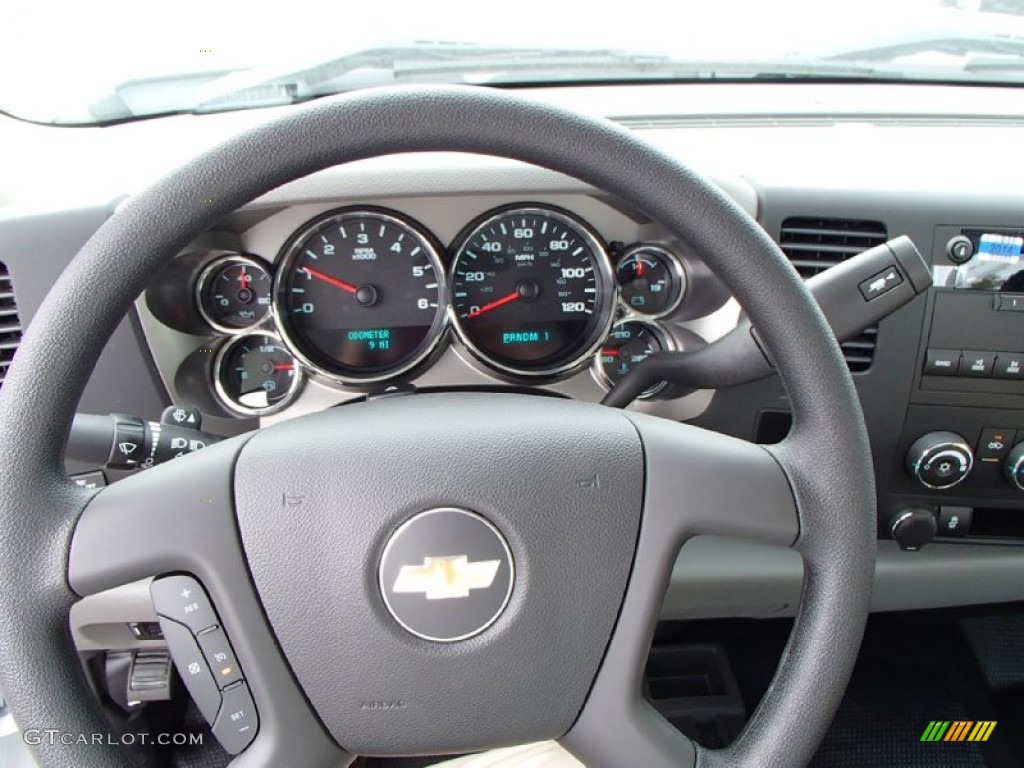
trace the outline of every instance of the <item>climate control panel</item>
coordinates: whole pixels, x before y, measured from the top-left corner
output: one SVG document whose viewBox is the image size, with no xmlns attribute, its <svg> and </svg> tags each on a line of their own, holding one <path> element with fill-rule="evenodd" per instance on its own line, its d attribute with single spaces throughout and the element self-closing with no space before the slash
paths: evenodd
<svg viewBox="0 0 1024 768">
<path fill-rule="evenodd" d="M 961 434 L 949 431 L 937 431 L 928 433 L 915 440 L 906 453 L 905 464 L 907 471 L 923 487 L 930 490 L 947 490 L 960 485 L 970 476 L 976 461 L 985 464 L 998 466 L 1004 480 L 1018 490 L 1024 491 L 1024 439 L 1016 443 L 1017 438 L 1024 438 L 1024 431 L 996 428 L 984 428 L 974 449 Z M 988 471 L 987 475 L 990 479 L 994 474 Z"/>
<path fill-rule="evenodd" d="M 1024 504 L 1024 413 L 1016 410 L 919 405 L 911 405 L 897 447 L 898 471 L 890 472 L 885 491 L 889 494 L 916 498 L 907 502 L 940 505 L 1008 503 L 1018 507 Z"/>
<path fill-rule="evenodd" d="M 979 418 L 1020 424 L 1021 415 L 977 409 L 912 408 L 903 436 L 901 454 L 902 470 L 890 476 L 888 487 L 880 500 L 881 532 L 907 550 L 918 550 L 937 537 L 942 540 L 968 539 L 1009 544 L 1024 544 L 1024 428 L 980 427 Z M 936 422 L 953 425 L 956 429 L 935 429 Z"/>
</svg>

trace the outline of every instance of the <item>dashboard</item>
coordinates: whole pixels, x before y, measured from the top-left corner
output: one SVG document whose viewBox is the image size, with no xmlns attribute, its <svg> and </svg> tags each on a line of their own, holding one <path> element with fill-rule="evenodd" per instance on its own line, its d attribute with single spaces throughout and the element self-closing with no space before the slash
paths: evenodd
<svg viewBox="0 0 1024 768">
<path fill-rule="evenodd" d="M 693 349 L 715 339 L 736 324 L 739 308 L 694 252 L 644 215 L 588 194 L 539 194 L 515 201 L 496 196 L 384 199 L 342 199 L 250 211 L 229 219 L 176 256 L 138 303 L 142 325 L 160 370 L 176 400 L 221 418 L 288 418 L 356 398 L 409 388 L 469 387 L 522 388 L 596 401 L 651 352 Z M 692 417 L 706 405 L 708 393 L 691 393 L 660 383 L 643 394 L 640 408 L 678 418 Z"/>
<path fill-rule="evenodd" d="M 671 237 L 657 221 L 570 177 L 504 159 L 432 152 L 362 161 L 294 181 L 236 211 L 168 260 L 100 357 L 80 411 L 156 417 L 167 405 L 190 405 L 202 412 L 204 429 L 226 436 L 368 397 L 430 389 L 513 389 L 598 402 L 627 368 L 655 348 L 686 349 L 716 341 L 738 325 L 743 310 L 704 266 L 701 252 Z M 1024 96 L 1015 90 L 929 86 L 708 85 L 536 89 L 529 95 L 611 117 L 709 177 L 779 243 L 801 276 L 810 277 L 894 236 L 909 235 L 930 265 L 935 287 L 843 345 L 871 434 L 879 506 L 879 559 L 873 609 L 894 610 L 1024 599 L 1024 498 L 1018 470 L 1024 463 L 1024 295 L 1013 282 L 1024 236 L 1024 194 L 1014 173 L 999 173 L 1024 131 Z M 165 120 L 70 132 L 4 124 L 0 138 L 64 169 L 68 183 L 40 174 L 38 164 L 17 159 L 0 190 L 17 202 L 0 209 L 0 257 L 22 326 L 27 324 L 50 283 L 123 196 L 204 148 L 266 116 L 258 111 Z M 682 551 L 663 609 L 666 617 L 765 616 L 791 613 L 801 589 L 799 555 L 746 543 L 696 540 Z M 630 407 L 761 443 L 782 439 L 789 427 L 789 403 L 781 380 L 773 377 L 720 391 L 656 388 Z M 904 551 L 898 532 L 930 518 L 930 545 Z M 96 467 L 71 464 L 70 472 L 95 472 Z"/>
</svg>

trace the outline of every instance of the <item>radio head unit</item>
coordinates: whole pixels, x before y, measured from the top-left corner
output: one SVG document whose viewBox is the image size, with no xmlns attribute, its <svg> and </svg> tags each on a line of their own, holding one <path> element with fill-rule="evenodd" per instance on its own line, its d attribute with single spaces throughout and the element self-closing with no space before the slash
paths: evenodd
<svg viewBox="0 0 1024 768">
<path fill-rule="evenodd" d="M 1024 231 L 964 229 L 961 237 L 971 240 L 974 256 L 954 269 L 945 284 L 956 289 L 987 292 L 1010 293 L 1016 292 L 1024 293 Z"/>
</svg>

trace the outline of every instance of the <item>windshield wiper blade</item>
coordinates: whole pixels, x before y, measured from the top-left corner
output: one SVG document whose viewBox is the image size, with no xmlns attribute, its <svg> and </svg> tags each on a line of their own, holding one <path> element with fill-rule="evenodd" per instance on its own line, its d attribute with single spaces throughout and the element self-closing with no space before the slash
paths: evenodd
<svg viewBox="0 0 1024 768">
<path fill-rule="evenodd" d="M 269 73 L 265 70 L 236 73 L 205 88 L 206 96 L 195 106 L 198 112 L 274 104 L 285 104 L 372 85 L 429 82 L 492 84 L 497 85 L 628 80 L 789 79 L 899 77 L 898 71 L 855 62 L 823 62 L 795 59 L 760 61 L 693 61 L 657 54 L 614 49 L 532 48 L 454 43 L 420 43 L 367 49 L 335 57 L 307 67 Z"/>
<path fill-rule="evenodd" d="M 1024 57 L 1024 34 L 1013 34 L 1000 30 L 953 27 L 909 30 L 903 33 L 886 35 L 845 45 L 813 50 L 813 54 L 802 53 L 802 58 L 812 54 L 816 60 L 860 62 L 890 62 L 903 57 L 926 53 L 942 53 L 959 56 L 967 56 L 978 53 L 1018 57 Z"/>
</svg>

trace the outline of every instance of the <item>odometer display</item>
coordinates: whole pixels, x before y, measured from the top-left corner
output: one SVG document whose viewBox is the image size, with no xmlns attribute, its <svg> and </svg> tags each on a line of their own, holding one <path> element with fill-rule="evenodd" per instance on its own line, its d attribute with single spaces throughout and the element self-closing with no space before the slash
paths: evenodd
<svg viewBox="0 0 1024 768">
<path fill-rule="evenodd" d="M 343 383 L 369 383 L 397 376 L 418 364 L 433 350 L 445 323 L 445 274 L 431 238 L 414 222 L 395 213 L 377 209 L 347 209 L 329 213 L 312 222 L 286 248 L 276 284 L 276 307 L 283 334 L 297 356 L 310 366 Z"/>
<path fill-rule="evenodd" d="M 602 244 L 586 225 L 565 212 L 544 207 L 519 207 L 491 212 L 470 226 L 457 242 L 452 271 L 452 309 L 459 336 L 474 355 L 487 364 L 504 373 L 523 376 L 550 376 L 572 369 L 590 356 L 604 337 L 611 322 L 615 291 L 610 265 Z"/>
</svg>

